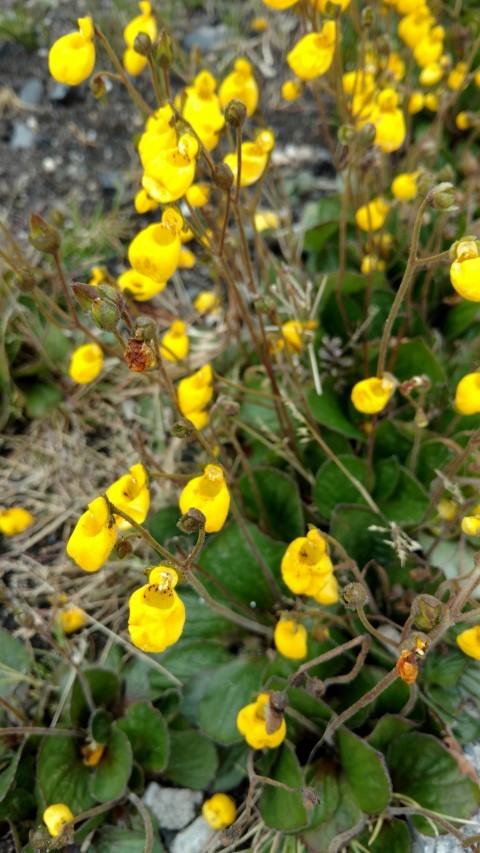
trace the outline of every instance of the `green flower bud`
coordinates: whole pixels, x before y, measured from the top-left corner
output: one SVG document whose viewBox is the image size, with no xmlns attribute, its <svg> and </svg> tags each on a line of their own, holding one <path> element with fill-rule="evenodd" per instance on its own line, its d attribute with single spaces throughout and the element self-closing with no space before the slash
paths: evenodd
<svg viewBox="0 0 480 853">
<path fill-rule="evenodd" d="M 195 426 L 191 421 L 186 418 L 180 418 L 172 427 L 170 431 L 172 436 L 182 438 L 188 437 L 195 432 Z"/>
<path fill-rule="evenodd" d="M 147 316 L 141 316 L 136 318 L 133 330 L 133 336 L 138 340 L 150 341 L 156 337 L 157 329 L 156 324 L 152 318 Z"/>
<path fill-rule="evenodd" d="M 338 139 L 340 143 L 347 146 L 352 144 L 356 137 L 356 133 L 355 128 L 350 125 L 341 125 L 338 131 Z"/>
<path fill-rule="evenodd" d="M 19 269 L 15 277 L 15 283 L 19 290 L 24 293 L 32 292 L 36 286 L 36 280 L 34 275 L 32 271 L 27 268 L 22 268 L 24 269 Z"/>
<path fill-rule="evenodd" d="M 72 290 L 77 301 L 85 311 L 90 311 L 94 300 L 98 299 L 98 288 L 90 285 L 75 282 L 72 286 Z"/>
<path fill-rule="evenodd" d="M 171 39 L 164 29 L 161 33 L 155 45 L 153 53 L 154 59 L 157 64 L 160 68 L 169 69 L 173 62 L 173 52 Z"/>
<path fill-rule="evenodd" d="M 91 314 L 94 321 L 99 328 L 105 331 L 113 331 L 117 328 L 121 315 L 121 313 L 117 305 L 110 301 L 97 298 L 93 302 L 91 306 Z"/>
<path fill-rule="evenodd" d="M 43 253 L 55 255 L 59 251 L 61 240 L 59 231 L 53 226 L 37 214 L 31 214 L 30 227 L 29 242 L 39 251 Z"/>
<path fill-rule="evenodd" d="M 411 614 L 414 619 L 415 626 L 421 630 L 429 631 L 439 624 L 443 614 L 445 607 L 438 599 L 433 596 L 426 594 L 421 594 L 416 597 L 413 602 L 411 608 Z"/>
<path fill-rule="evenodd" d="M 135 38 L 133 44 L 133 50 L 140 55 L 146 57 L 150 56 L 152 52 L 152 41 L 150 37 L 147 33 L 139 32 Z"/>
<path fill-rule="evenodd" d="M 446 182 L 442 182 L 432 189 L 427 196 L 427 201 L 429 206 L 437 210 L 447 211 L 447 210 L 452 209 L 456 196 L 456 191 L 454 186 L 450 183 Z"/>
</svg>

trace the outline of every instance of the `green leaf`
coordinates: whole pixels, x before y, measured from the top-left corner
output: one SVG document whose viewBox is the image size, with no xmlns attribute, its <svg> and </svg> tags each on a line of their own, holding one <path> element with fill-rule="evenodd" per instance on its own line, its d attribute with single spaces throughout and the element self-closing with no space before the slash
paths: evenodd
<svg viewBox="0 0 480 853">
<path fill-rule="evenodd" d="M 367 508 L 354 505 L 350 506 L 342 505 L 333 511 L 331 526 L 331 535 L 341 543 L 350 557 L 356 561 L 361 569 L 373 559 L 378 561 L 381 565 L 390 566 L 395 565 L 397 561 L 393 549 L 384 540 L 389 537 L 382 532 L 369 530 L 369 526 L 385 527 L 382 519 Z"/>
<path fill-rule="evenodd" d="M 121 853 L 144 853 L 145 849 L 145 833 L 139 830 L 131 831 L 119 826 L 104 826 L 95 836 L 89 847 L 91 853 Z M 164 848 L 160 842 L 156 832 L 154 834 L 152 853 L 164 853 Z"/>
<path fill-rule="evenodd" d="M 316 476 L 313 494 L 315 503 L 319 511 L 326 519 L 330 519 L 335 508 L 339 503 L 346 504 L 352 503 L 361 504 L 366 502 L 357 488 L 341 470 L 333 460 L 327 460 L 320 468 Z M 343 466 L 364 486 L 367 478 L 367 466 L 365 460 L 349 455 L 338 457 Z"/>
<path fill-rule="evenodd" d="M 191 641 L 175 645 L 171 650 L 155 656 L 168 671 L 184 682 L 201 671 L 212 669 L 227 662 L 231 656 L 228 650 L 222 643 L 211 640 L 205 640 L 201 642 Z M 149 681 L 154 690 L 165 689 L 171 687 L 172 680 L 155 669 L 150 669 Z"/>
<path fill-rule="evenodd" d="M 448 311 L 445 329 L 447 338 L 451 340 L 455 341 L 466 332 L 475 330 L 477 324 L 480 319 L 480 308 L 478 304 L 462 300 L 460 304 L 455 306 Z"/>
<path fill-rule="evenodd" d="M 177 505 L 165 507 L 150 516 L 148 522 L 148 528 L 151 534 L 157 542 L 163 544 L 168 540 L 182 535 L 176 525 L 181 515 Z"/>
<path fill-rule="evenodd" d="M 91 776 L 91 771 L 83 762 L 77 739 L 68 736 L 52 735 L 44 739 L 39 750 L 37 769 L 38 783 L 46 805 L 61 802 L 66 803 L 75 815 L 89 808 L 94 803 L 89 787 Z"/>
<path fill-rule="evenodd" d="M 42 343 L 45 350 L 52 360 L 58 364 L 63 364 L 68 363 L 68 356 L 71 350 L 71 341 L 65 335 L 58 326 L 50 323 L 48 327 Z"/>
<path fill-rule="evenodd" d="M 120 692 L 120 680 L 115 672 L 106 668 L 98 667 L 91 667 L 83 671 L 83 675 L 89 687 L 93 702 L 96 707 L 110 708 Z M 90 708 L 87 702 L 81 681 L 77 676 L 74 682 L 71 696 L 70 713 L 72 725 L 85 728 L 88 724 L 90 713 Z"/>
<path fill-rule="evenodd" d="M 415 726 L 414 722 L 392 714 L 387 714 L 380 719 L 367 739 L 370 745 L 381 752 L 385 752 L 390 744 L 399 736 L 412 730 Z"/>
<path fill-rule="evenodd" d="M 18 673 L 27 673 L 31 670 L 32 660 L 26 646 L 18 639 L 12 636 L 12 633 L 3 628 L 0 628 L 0 696 L 5 698 L 14 692 L 15 689 L 22 680 Z"/>
<path fill-rule="evenodd" d="M 89 729 L 92 740 L 100 744 L 106 744 L 110 736 L 113 718 L 112 714 L 102 709 L 98 709 L 92 713 L 89 723 Z"/>
<path fill-rule="evenodd" d="M 259 810 L 266 825 L 272 828 L 283 831 L 298 831 L 307 823 L 307 813 L 300 793 L 288 791 L 266 784 L 259 801 Z M 284 743 L 279 749 L 269 775 L 273 779 L 293 788 L 301 788 L 304 784 L 300 767 L 293 748 L 289 745 Z"/>
<path fill-rule="evenodd" d="M 243 740 L 236 726 L 236 721 L 238 713 L 242 707 L 253 702 L 255 698 L 254 694 L 260 690 L 262 674 L 264 663 L 239 658 L 218 668 L 209 681 L 198 708 L 198 721 L 203 731 L 218 743 L 229 745 Z"/>
<path fill-rule="evenodd" d="M 287 473 L 274 468 L 263 467 L 252 469 L 253 487 L 249 476 L 245 475 L 238 481 L 247 514 L 251 520 L 256 521 L 260 518 L 264 518 L 268 526 L 268 531 L 271 536 L 284 542 L 289 542 L 299 536 L 304 535 L 305 523 L 301 500 L 297 484 Z"/>
<path fill-rule="evenodd" d="M 0 802 L 4 800 L 14 781 L 19 763 L 21 758 L 24 746 L 26 741 L 23 741 L 18 748 L 10 762 L 7 766 L 6 769 L 0 772 Z M 3 755 L 2 757 L 2 764 L 3 762 Z"/>
<path fill-rule="evenodd" d="M 390 746 L 387 754 L 394 790 L 398 793 L 406 794 L 422 806 L 436 812 L 458 818 L 469 818 L 477 808 L 480 798 L 478 785 L 461 773 L 457 763 L 444 746 L 431 735 L 416 733 L 407 733 L 397 738 Z M 433 835 L 432 827 L 424 818 L 416 817 L 412 820 L 420 831 L 427 835 Z"/>
<path fill-rule="evenodd" d="M 420 374 L 425 374 L 430 378 L 433 384 L 446 384 L 446 376 L 443 368 L 428 347 L 422 338 L 418 338 L 405 343 L 400 346 L 398 352 L 395 362 L 393 371 L 397 379 L 404 381 Z"/>
<path fill-rule="evenodd" d="M 115 726 L 111 733 L 110 738 L 100 762 L 91 777 L 90 791 L 97 801 L 105 803 L 120 796 L 126 788 L 132 768 L 132 748 L 126 734 Z"/>
<path fill-rule="evenodd" d="M 412 444 L 412 438 L 405 434 L 405 427 L 400 424 L 384 419 L 377 426 L 375 434 L 374 455 L 374 461 L 392 457 L 401 464 L 405 462 L 411 450 Z"/>
<path fill-rule="evenodd" d="M 337 739 L 343 768 L 359 805 L 363 811 L 369 813 L 382 811 L 388 805 L 391 794 L 391 784 L 383 755 L 349 730 L 344 728 L 337 731 Z"/>
<path fill-rule="evenodd" d="M 320 798 L 320 802 L 309 815 L 309 829 L 301 836 L 308 849 L 320 853 L 328 853 L 329 846 L 332 840 L 340 834 L 353 828 L 362 818 L 362 814 L 346 776 L 330 758 L 324 758 L 314 764 L 314 772 L 311 778 L 307 779 L 307 783 L 315 788 Z"/>
<path fill-rule="evenodd" d="M 371 828 L 361 834 L 357 840 L 371 853 L 407 853 L 411 853 L 412 845 L 412 840 L 406 823 L 396 818 L 392 818 L 383 822 L 380 831 L 372 843 L 369 839 L 372 835 Z"/>
<path fill-rule="evenodd" d="M 382 508 L 384 503 L 394 493 L 400 477 L 400 471 L 399 464 L 395 458 L 382 460 L 377 463 L 374 470 L 376 478 L 375 487 L 372 495 L 376 503 Z"/>
<path fill-rule="evenodd" d="M 206 737 L 196 730 L 186 730 L 178 731 L 170 730 L 170 737 L 171 748 L 169 761 L 164 774 L 170 781 L 179 786 L 200 790 L 206 789 L 215 777 L 218 765 L 218 757 L 214 744 Z"/>
<path fill-rule="evenodd" d="M 217 601 L 221 601 L 231 606 L 231 597 L 248 606 L 254 601 L 257 609 L 270 609 L 275 601 L 274 595 L 262 572 L 262 568 L 251 548 L 244 531 L 237 523 L 233 522 L 228 525 L 217 535 L 209 539 L 202 551 L 198 562 L 201 568 L 205 570 L 210 577 L 217 580 L 229 594 L 223 593 L 208 580 L 204 581 L 206 586 L 212 593 Z M 284 545 L 262 534 L 256 525 L 247 522 L 246 529 L 255 549 L 261 556 L 273 575 L 280 581 L 280 565 L 285 549 Z"/>
<path fill-rule="evenodd" d="M 186 609 L 187 617 L 182 636 L 182 640 L 199 639 L 213 639 L 217 640 L 221 637 L 232 633 L 232 623 L 228 620 L 210 609 L 208 605 L 202 600 L 198 596 L 194 591 L 182 585 L 181 590 L 181 597 Z"/>
<path fill-rule="evenodd" d="M 273 400 L 268 398 L 272 396 L 272 389 L 269 379 L 265 378 L 246 379 L 246 386 L 254 391 L 260 391 L 266 396 L 262 396 L 255 394 L 249 394 L 247 390 L 242 396 L 238 419 L 248 425 L 258 430 L 266 429 L 270 432 L 279 432 L 279 426 L 278 419 Z"/>
<path fill-rule="evenodd" d="M 352 438 L 364 442 L 365 440 L 365 435 L 349 418 L 341 404 L 338 393 L 325 387 L 322 394 L 318 395 L 314 390 L 310 391 L 307 396 L 307 400 L 312 413 L 316 421 L 320 424 L 344 435 L 348 438 Z"/>
<path fill-rule="evenodd" d="M 213 782 L 210 786 L 211 790 L 215 792 L 227 792 L 237 787 L 244 778 L 248 775 L 247 770 L 248 747 L 246 743 L 236 745 L 224 748 L 218 747 L 219 757 L 219 765 Z"/>
<path fill-rule="evenodd" d="M 399 467 L 399 475 L 394 491 L 387 500 L 382 503 L 381 509 L 390 520 L 402 525 L 412 525 L 420 522 L 428 509 L 430 501 L 428 495 L 416 478 L 406 469 Z M 376 471 L 386 464 L 391 465 L 391 460 L 386 460 L 378 463 Z"/>
<path fill-rule="evenodd" d="M 170 748 L 168 728 L 162 714 L 156 709 L 144 702 L 129 706 L 124 717 L 116 724 L 128 737 L 132 747 L 134 759 L 147 770 L 161 772 L 167 764 Z"/>
<path fill-rule="evenodd" d="M 42 418 L 49 414 L 63 399 L 63 394 L 61 388 L 45 384 L 38 383 L 23 389 L 26 397 L 25 410 L 28 417 L 33 420 Z"/>
</svg>

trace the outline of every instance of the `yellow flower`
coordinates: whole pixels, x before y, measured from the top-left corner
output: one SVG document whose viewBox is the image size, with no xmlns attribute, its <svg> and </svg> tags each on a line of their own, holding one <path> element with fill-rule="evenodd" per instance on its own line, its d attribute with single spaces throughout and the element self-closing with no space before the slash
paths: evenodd
<svg viewBox="0 0 480 853">
<path fill-rule="evenodd" d="M 443 27 L 437 26 L 431 29 L 425 37 L 420 40 L 413 50 L 415 60 L 419 66 L 423 68 L 436 62 L 441 57 L 443 50 L 443 41 L 445 34 Z"/>
<path fill-rule="evenodd" d="M 259 93 L 258 88 L 251 65 L 246 58 L 240 58 L 235 61 L 234 70 L 225 78 L 220 87 L 219 94 L 220 104 L 224 110 L 231 100 L 239 100 L 246 106 L 247 116 L 252 116 L 258 106 Z"/>
<path fill-rule="evenodd" d="M 331 66 L 335 49 L 336 35 L 336 25 L 334 21 L 327 21 L 319 33 L 310 33 L 303 37 L 287 55 L 288 64 L 297 77 L 305 81 L 310 81 L 326 73 Z"/>
<path fill-rule="evenodd" d="M 299 0 L 263 0 L 265 5 L 276 10 L 284 10 L 296 4 Z"/>
<path fill-rule="evenodd" d="M 210 151 L 217 145 L 221 132 L 225 125 L 225 119 L 222 113 L 219 96 L 215 93 L 216 85 L 216 80 L 209 71 L 203 70 L 195 77 L 192 86 L 186 87 L 185 92 L 186 97 L 182 107 L 181 97 L 176 99 L 175 104 L 181 110 L 184 117 L 192 126 L 206 149 Z"/>
<path fill-rule="evenodd" d="M 201 207 L 207 204 L 210 198 L 211 187 L 206 184 L 193 184 L 186 192 L 186 199 L 189 205 L 193 207 Z"/>
<path fill-rule="evenodd" d="M 376 134 L 374 142 L 384 153 L 391 153 L 401 147 L 406 137 L 406 128 L 405 119 L 402 111 L 398 107 L 398 94 L 392 89 L 385 89 L 378 95 L 376 107 L 368 120 L 374 123 L 376 130 Z"/>
<path fill-rule="evenodd" d="M 439 99 L 437 93 L 426 93 L 424 100 L 424 104 L 427 109 L 432 112 L 437 112 L 439 107 Z"/>
<path fill-rule="evenodd" d="M 389 56 L 387 65 L 387 69 L 394 77 L 395 81 L 400 82 L 405 75 L 405 64 L 398 52 L 392 51 Z"/>
<path fill-rule="evenodd" d="M 75 632 L 81 628 L 86 624 L 86 616 L 83 610 L 73 605 L 71 605 L 59 611 L 57 615 L 57 620 L 65 634 L 70 634 Z"/>
<path fill-rule="evenodd" d="M 474 82 L 476 86 L 480 88 L 480 69 L 476 71 L 474 75 Z"/>
<path fill-rule="evenodd" d="M 134 200 L 134 208 L 137 213 L 142 214 L 157 209 L 159 205 L 159 203 L 152 199 L 142 187 L 136 194 Z"/>
<path fill-rule="evenodd" d="M 377 255 L 372 254 L 370 255 L 366 255 L 362 258 L 361 267 L 361 271 L 363 275 L 368 275 L 373 272 L 378 271 L 380 272 L 385 270 L 386 265 L 384 260 L 380 259 Z"/>
<path fill-rule="evenodd" d="M 339 598 L 338 591 L 338 582 L 333 572 L 328 576 L 325 584 L 315 597 L 315 600 L 319 603 L 324 606 L 332 605 L 338 602 Z"/>
<path fill-rule="evenodd" d="M 297 595 L 303 595 L 310 596 L 318 600 L 318 596 L 326 585 L 333 573 L 332 563 L 327 553 L 325 540 L 315 527 L 308 531 L 307 536 L 297 538 L 290 543 L 282 559 L 281 568 L 282 578 L 290 590 Z"/>
<path fill-rule="evenodd" d="M 129 290 L 135 301 L 145 301 L 152 298 L 163 290 L 166 286 L 166 282 L 157 282 L 147 276 L 143 275 L 135 270 L 131 269 L 126 271 L 119 276 L 118 280 L 118 284 L 121 290 Z"/>
<path fill-rule="evenodd" d="M 398 26 L 398 34 L 401 40 L 413 50 L 420 41 L 428 35 L 434 20 L 427 6 L 419 6 L 416 10 L 402 18 Z"/>
<path fill-rule="evenodd" d="M 377 197 L 367 204 L 359 208 L 355 214 L 355 219 L 358 227 L 365 231 L 375 231 L 380 229 L 384 224 L 389 209 L 389 205 L 382 197 Z"/>
<path fill-rule="evenodd" d="M 466 375 L 460 380 L 457 386 L 455 394 L 455 405 L 458 412 L 463 415 L 471 415 L 480 413 L 480 372 L 474 372 Z"/>
<path fill-rule="evenodd" d="M 232 798 L 223 793 L 216 793 L 209 799 L 204 802 L 202 806 L 202 814 L 205 820 L 213 829 L 217 830 L 225 828 L 233 824 L 236 818 L 236 807 Z"/>
<path fill-rule="evenodd" d="M 211 400 L 213 396 L 213 373 L 211 365 L 208 364 L 190 376 L 183 379 L 179 382 L 177 393 L 179 409 L 185 417 L 189 417 L 192 412 L 197 412 L 205 408 Z"/>
<path fill-rule="evenodd" d="M 162 339 L 161 354 L 163 358 L 171 362 L 180 361 L 188 355 L 189 349 L 189 339 L 186 333 L 186 326 L 182 321 L 178 320 L 172 323 L 169 330 L 163 335 Z"/>
<path fill-rule="evenodd" d="M 172 121 L 174 115 L 171 105 L 166 105 L 155 112 L 146 122 L 146 130 L 140 138 L 138 145 L 138 151 L 142 165 L 145 169 L 148 163 L 162 152 L 175 147 L 177 145 L 178 137 L 175 127 Z"/>
<path fill-rule="evenodd" d="M 203 475 L 190 480 L 184 488 L 179 499 L 179 506 L 182 514 L 186 514 L 190 508 L 194 508 L 202 512 L 206 517 L 205 530 L 208 533 L 218 532 L 223 526 L 227 518 L 230 504 L 230 496 L 222 469 L 218 466 L 210 464 L 205 467 Z"/>
<path fill-rule="evenodd" d="M 419 171 L 411 173 L 403 173 L 397 176 L 392 183 L 391 188 L 393 196 L 397 199 L 405 201 L 412 201 L 416 196 L 418 191 L 417 186 L 417 180 L 419 175 Z"/>
<path fill-rule="evenodd" d="M 480 302 L 480 259 L 475 239 L 467 238 L 458 242 L 455 247 L 456 259 L 452 264 L 450 268 L 450 277 L 452 285 L 457 292 L 464 298 L 470 301 L 476 302 Z"/>
<path fill-rule="evenodd" d="M 286 80 L 282 85 L 281 90 L 281 94 L 284 100 L 291 102 L 296 100 L 302 95 L 304 87 L 302 82 L 294 80 Z"/>
<path fill-rule="evenodd" d="M 249 704 L 241 709 L 237 716 L 237 727 L 246 740 L 249 746 L 255 749 L 274 748 L 278 747 L 283 741 L 286 735 L 286 723 L 282 718 L 279 728 L 274 732 L 270 734 L 267 731 L 267 723 L 265 718 L 266 708 L 270 695 L 267 693 L 261 693 L 254 703 Z"/>
<path fill-rule="evenodd" d="M 472 514 L 463 518 L 461 524 L 462 531 L 467 535 L 474 536 L 480 535 L 480 504 L 472 509 Z"/>
<path fill-rule="evenodd" d="M 181 244 L 179 233 L 162 223 L 148 226 L 137 234 L 130 245 L 128 252 L 128 257 L 131 265 L 135 271 L 163 285 L 174 273 L 177 269 L 180 256 Z"/>
<path fill-rule="evenodd" d="M 316 329 L 318 325 L 317 321 L 311 321 L 301 322 L 297 320 L 291 320 L 283 324 L 281 328 L 282 337 L 286 343 L 288 349 L 292 352 L 299 354 L 302 349 L 304 341 L 304 332 Z"/>
<path fill-rule="evenodd" d="M 61 834 L 64 825 L 74 819 L 74 815 L 66 804 L 60 803 L 49 805 L 43 814 L 43 820 L 51 836 L 57 837 Z"/>
<path fill-rule="evenodd" d="M 333 7 L 340 7 L 340 11 L 344 11 L 350 4 L 350 0 L 309 0 L 310 4 L 323 14 L 327 14 L 327 9 L 330 5 Z"/>
<path fill-rule="evenodd" d="M 150 504 L 150 494 L 147 483 L 147 474 L 143 465 L 139 463 L 134 465 L 129 469 L 130 473 L 123 476 L 114 482 L 106 491 L 107 496 L 114 506 L 130 515 L 139 524 L 143 523 L 147 515 Z M 131 524 L 119 516 L 115 516 L 115 522 L 119 530 L 125 530 L 130 528 Z"/>
<path fill-rule="evenodd" d="M 441 498 L 436 508 L 439 515 L 443 520 L 448 521 L 454 521 L 458 517 L 459 509 L 458 504 L 451 500 L 446 498 Z"/>
<path fill-rule="evenodd" d="M 280 223 L 280 219 L 277 213 L 272 210 L 257 210 L 254 216 L 254 222 L 256 230 L 260 233 L 266 230 L 275 229 L 279 227 Z"/>
<path fill-rule="evenodd" d="M 49 71 L 53 78 L 58 82 L 73 86 L 78 85 L 89 77 L 93 70 L 95 63 L 94 29 L 92 21 L 89 17 L 78 18 L 79 31 L 65 35 L 56 41 L 50 49 L 48 57 Z"/>
<path fill-rule="evenodd" d="M 91 277 L 88 283 L 91 286 L 97 286 L 101 284 L 105 281 L 105 273 L 104 268 L 100 267 L 93 267 L 91 273 Z"/>
<path fill-rule="evenodd" d="M 169 566 L 161 565 L 152 569 L 149 576 L 149 582 L 131 595 L 129 605 L 130 611 L 128 627 L 132 643 L 144 652 L 155 653 L 163 652 L 167 647 L 174 644 L 181 636 L 185 621 L 185 607 L 175 590 L 178 579 L 177 573 Z"/>
<path fill-rule="evenodd" d="M 241 148 L 241 177 L 240 182 L 241 186 L 249 186 L 256 182 L 262 175 L 267 165 L 270 153 L 274 145 L 274 137 L 271 131 L 267 130 L 260 133 L 255 142 L 243 142 Z M 224 162 L 230 167 L 236 181 L 238 162 L 236 153 L 228 155 L 224 158 Z"/>
<path fill-rule="evenodd" d="M 218 313 L 220 308 L 220 300 L 217 294 L 211 291 L 200 291 L 192 303 L 199 314 L 204 315 Z"/>
<path fill-rule="evenodd" d="M 407 106 L 407 110 L 409 114 L 413 115 L 421 111 L 424 107 L 424 95 L 418 91 L 414 91 L 411 95 L 408 101 Z"/>
<path fill-rule="evenodd" d="M 88 509 L 79 519 L 67 543 L 67 553 L 85 572 L 96 572 L 108 558 L 116 542 L 117 534 L 115 526 L 108 527 L 110 521 L 106 502 L 103 497 L 99 496 L 88 505 Z"/>
<path fill-rule="evenodd" d="M 267 27 L 268 23 L 266 18 L 262 17 L 256 17 L 251 20 L 250 27 L 252 31 L 257 33 L 264 32 Z"/>
<path fill-rule="evenodd" d="M 135 39 L 139 33 L 146 33 L 150 38 L 153 43 L 157 37 L 157 27 L 155 19 L 153 15 L 151 4 L 148 0 L 142 0 L 138 3 L 141 14 L 130 21 L 125 28 L 123 33 L 124 39 L 128 47 L 133 47 Z"/>
<path fill-rule="evenodd" d="M 35 519 L 27 510 L 21 507 L 12 507 L 8 509 L 0 509 L 0 533 L 9 536 L 14 536 L 22 533 L 29 527 L 34 524 Z"/>
<path fill-rule="evenodd" d="M 480 625 L 477 625 L 465 630 L 459 634 L 456 638 L 457 643 L 462 651 L 469 656 L 477 660 L 480 660 Z"/>
<path fill-rule="evenodd" d="M 190 153 L 182 153 L 182 137 L 176 147 L 163 151 L 159 155 L 148 161 L 142 180 L 142 186 L 153 200 L 161 204 L 166 204 L 174 202 L 181 198 L 191 186 L 194 180 L 196 165 L 195 155 L 191 156 Z"/>
<path fill-rule="evenodd" d="M 182 247 L 179 262 L 178 269 L 191 269 L 195 266 L 196 262 L 196 258 L 193 252 L 188 249 Z"/>
<path fill-rule="evenodd" d="M 97 744 L 94 740 L 81 747 L 81 751 L 83 756 L 83 764 L 89 767 L 97 767 L 105 751 L 105 744 Z"/>
<path fill-rule="evenodd" d="M 464 131 L 469 129 L 474 126 L 474 121 L 472 121 L 473 114 L 465 111 L 461 111 L 456 117 L 455 122 L 458 129 Z"/>
<path fill-rule="evenodd" d="M 437 62 L 434 62 L 424 67 L 419 76 L 419 81 L 422 86 L 432 86 L 437 84 L 442 78 L 444 74 L 444 70 L 441 64 Z"/>
<path fill-rule="evenodd" d="M 381 379 L 376 377 L 371 377 L 360 381 L 355 384 L 351 393 L 351 399 L 356 410 L 364 414 L 376 414 L 382 411 L 386 406 L 395 390 L 396 384 L 393 378 L 390 374 L 384 374 Z"/>
<path fill-rule="evenodd" d="M 293 621 L 281 619 L 277 624 L 274 631 L 274 644 L 279 653 L 285 657 L 293 659 L 301 659 L 305 657 L 307 653 L 307 640 L 308 636 L 307 631 L 304 626 Z"/>
<path fill-rule="evenodd" d="M 143 70 L 147 63 L 147 58 L 139 54 L 132 48 L 128 48 L 124 51 L 122 60 L 125 69 L 130 76 L 138 76 Z"/>
<path fill-rule="evenodd" d="M 193 424 L 195 428 L 199 431 L 203 429 L 207 425 L 209 421 L 209 412 L 206 409 L 190 412 L 187 417 Z"/>
<path fill-rule="evenodd" d="M 101 371 L 103 366 L 103 353 L 101 347 L 97 344 L 93 343 L 83 345 L 75 350 L 72 354 L 69 367 L 69 375 L 71 379 L 79 384 L 86 384 L 97 378 Z"/>
</svg>

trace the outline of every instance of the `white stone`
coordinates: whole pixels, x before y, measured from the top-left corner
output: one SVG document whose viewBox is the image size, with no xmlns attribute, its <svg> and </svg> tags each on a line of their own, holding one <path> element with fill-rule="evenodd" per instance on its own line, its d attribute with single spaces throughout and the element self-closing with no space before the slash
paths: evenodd
<svg viewBox="0 0 480 853">
<path fill-rule="evenodd" d="M 142 800 L 152 811 L 158 820 L 161 829 L 175 830 L 184 828 L 194 819 L 197 809 L 203 798 L 203 793 L 187 789 L 163 788 L 154 781 L 148 785 Z"/>
<path fill-rule="evenodd" d="M 216 834 L 216 831 L 209 826 L 201 815 L 190 826 L 178 833 L 170 846 L 170 853 L 204 853 L 206 847 Z"/>
</svg>

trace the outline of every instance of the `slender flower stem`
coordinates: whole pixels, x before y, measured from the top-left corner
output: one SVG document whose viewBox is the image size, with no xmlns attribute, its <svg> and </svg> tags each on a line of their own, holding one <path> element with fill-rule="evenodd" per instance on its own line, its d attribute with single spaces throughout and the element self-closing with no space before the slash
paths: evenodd
<svg viewBox="0 0 480 853">
<path fill-rule="evenodd" d="M 130 81 L 122 65 L 108 40 L 101 30 L 95 27 L 94 30 L 97 37 L 101 42 L 110 60 L 116 69 L 123 83 L 140 111 L 150 116 L 153 111 Z"/>
<path fill-rule="evenodd" d="M 151 55 L 147 56 L 147 60 L 152 81 L 155 94 L 159 106 L 161 109 L 164 105 L 164 100 L 163 95 L 161 91 L 157 71 L 153 59 Z"/>
<path fill-rule="evenodd" d="M 143 821 L 145 832 L 145 838 L 144 853 L 151 853 L 153 847 L 154 839 L 152 822 L 148 811 L 141 799 L 134 793 L 130 791 L 128 798 L 132 804 L 136 807 Z"/>
<path fill-rule="evenodd" d="M 377 367 L 377 376 L 381 378 L 385 370 L 388 347 L 391 333 L 395 321 L 400 307 L 406 295 L 414 275 L 416 268 L 417 254 L 419 239 L 423 216 L 429 202 L 426 197 L 420 205 L 415 219 L 412 236 L 409 256 L 404 274 L 385 324 L 380 345 Z"/>
<path fill-rule="evenodd" d="M 222 255 L 224 247 L 225 239 L 227 228 L 230 212 L 230 205 L 231 201 L 230 190 L 226 190 L 226 198 L 224 218 L 223 223 L 218 252 L 219 255 Z"/>
<path fill-rule="evenodd" d="M 82 732 L 74 729 L 50 728 L 34 726 L 14 726 L 12 727 L 2 727 L 0 731 L 2 736 L 11 735 L 20 735 L 61 736 L 82 737 L 86 736 Z"/>
<path fill-rule="evenodd" d="M 239 201 L 241 185 L 242 159 L 242 130 L 239 126 L 236 131 L 237 162 L 236 192 L 235 193 L 235 205 L 238 205 Z"/>
</svg>

